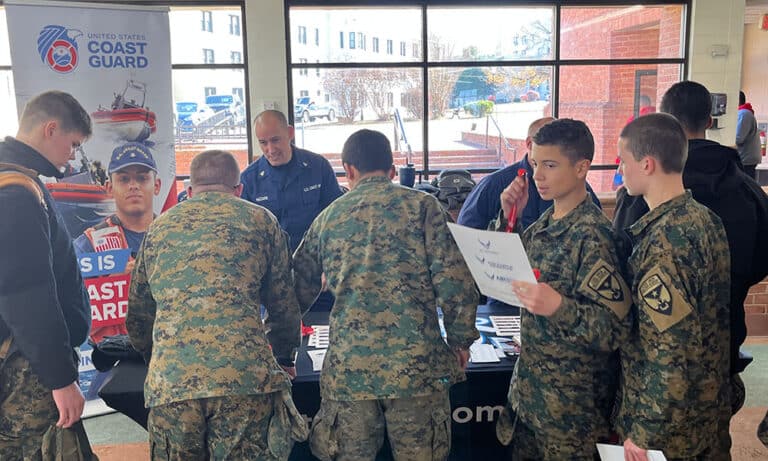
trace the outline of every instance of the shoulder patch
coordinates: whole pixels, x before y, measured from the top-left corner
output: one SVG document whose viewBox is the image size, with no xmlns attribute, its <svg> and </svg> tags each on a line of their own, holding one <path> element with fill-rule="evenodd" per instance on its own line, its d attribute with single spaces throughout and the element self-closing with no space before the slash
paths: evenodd
<svg viewBox="0 0 768 461">
<path fill-rule="evenodd" d="M 579 287 L 581 292 L 589 297 L 606 305 L 621 319 L 624 319 L 630 310 L 632 302 L 630 291 L 622 276 L 619 275 L 613 265 L 607 263 L 604 259 L 600 258 L 593 266 Z"/>
<path fill-rule="evenodd" d="M 645 311 L 659 331 L 663 332 L 688 316 L 693 310 L 684 294 L 672 284 L 668 276 L 657 267 L 655 267 L 645 275 L 638 285 L 639 297 Z"/>
</svg>

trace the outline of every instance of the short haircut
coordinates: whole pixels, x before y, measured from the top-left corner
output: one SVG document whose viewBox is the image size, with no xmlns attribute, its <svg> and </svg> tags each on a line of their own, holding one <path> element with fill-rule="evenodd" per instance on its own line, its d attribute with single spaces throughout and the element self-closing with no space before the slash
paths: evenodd
<svg viewBox="0 0 768 461">
<path fill-rule="evenodd" d="M 362 174 L 378 171 L 389 172 L 393 164 L 393 157 L 390 143 L 386 136 L 379 132 L 367 129 L 362 129 L 352 134 L 346 141 L 343 147 L 342 154 L 342 162 L 355 167 Z"/>
<path fill-rule="evenodd" d="M 230 187 L 238 186 L 240 179 L 239 167 L 233 155 L 227 151 L 219 150 L 206 150 L 193 158 L 190 168 L 190 182 L 192 187 L 210 185 L 222 185 Z"/>
<path fill-rule="evenodd" d="M 696 133 L 700 132 L 706 129 L 710 119 L 712 106 L 711 96 L 707 88 L 699 83 L 691 81 L 683 81 L 672 85 L 665 93 L 662 98 L 659 111 L 670 114 L 677 118 L 680 123 L 686 131 Z"/>
<path fill-rule="evenodd" d="M 528 127 L 527 136 L 532 137 L 536 134 L 542 126 L 555 120 L 557 120 L 553 117 L 549 116 L 547 117 L 543 117 L 536 120 L 531 123 Z"/>
<path fill-rule="evenodd" d="M 548 145 L 558 146 L 563 154 L 573 163 L 583 159 L 592 160 L 594 156 L 595 145 L 593 137 L 587 125 L 583 121 L 564 118 L 552 121 L 542 126 L 532 139 L 534 143 L 541 146 Z"/>
<path fill-rule="evenodd" d="M 51 90 L 34 96 L 26 105 L 22 113 L 19 124 L 20 128 L 24 131 L 28 131 L 34 127 L 55 119 L 60 125 L 63 131 L 68 133 L 75 132 L 87 137 L 92 134 L 92 124 L 90 116 L 78 101 L 70 94 L 56 90 Z"/>
<path fill-rule="evenodd" d="M 688 144 L 685 132 L 677 119 L 669 114 L 661 113 L 652 113 L 636 119 L 624 127 L 620 135 L 621 139 L 625 140 L 627 149 L 631 152 L 634 159 L 638 161 L 647 156 L 652 157 L 658 161 L 664 173 L 682 173 L 687 158 Z"/>
<path fill-rule="evenodd" d="M 746 97 L 744 92 L 740 90 L 739 95 L 739 104 L 740 106 L 746 104 Z"/>
<path fill-rule="evenodd" d="M 260 122 L 264 118 L 272 118 L 277 119 L 284 127 L 289 125 L 286 115 L 281 112 L 277 110 L 273 110 L 265 110 L 258 114 L 254 120 L 254 125 Z"/>
<path fill-rule="evenodd" d="M 646 107 L 651 106 L 652 102 L 651 103 L 651 98 L 647 95 L 646 94 L 642 94 L 639 98 L 639 106 L 642 107 Z"/>
</svg>

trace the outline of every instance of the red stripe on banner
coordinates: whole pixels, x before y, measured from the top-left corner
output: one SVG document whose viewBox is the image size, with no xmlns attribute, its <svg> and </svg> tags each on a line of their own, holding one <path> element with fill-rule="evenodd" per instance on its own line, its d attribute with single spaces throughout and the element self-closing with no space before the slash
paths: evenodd
<svg viewBox="0 0 768 461">
<path fill-rule="evenodd" d="M 124 325 L 128 307 L 128 291 L 131 278 L 129 273 L 109 276 L 90 278 L 84 280 L 90 300 L 92 320 L 92 330 L 106 326 L 117 325 Z"/>
<path fill-rule="evenodd" d="M 178 195 L 176 187 L 176 183 L 177 182 L 173 181 L 170 188 L 169 193 L 163 206 L 162 209 L 163 212 L 175 206 L 178 202 Z"/>
</svg>

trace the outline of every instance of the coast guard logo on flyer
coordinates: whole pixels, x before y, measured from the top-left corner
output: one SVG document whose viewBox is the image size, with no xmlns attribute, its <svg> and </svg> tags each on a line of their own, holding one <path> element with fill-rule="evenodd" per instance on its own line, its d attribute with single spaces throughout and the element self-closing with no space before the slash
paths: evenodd
<svg viewBox="0 0 768 461">
<path fill-rule="evenodd" d="M 79 31 L 70 29 L 57 25 L 47 25 L 40 31 L 37 42 L 37 48 L 43 62 L 47 64 L 50 68 L 59 73 L 68 73 L 72 71 L 77 67 L 79 59 L 78 48 L 75 39 L 83 34 Z M 76 32 L 76 36 L 70 36 L 69 32 Z"/>
</svg>

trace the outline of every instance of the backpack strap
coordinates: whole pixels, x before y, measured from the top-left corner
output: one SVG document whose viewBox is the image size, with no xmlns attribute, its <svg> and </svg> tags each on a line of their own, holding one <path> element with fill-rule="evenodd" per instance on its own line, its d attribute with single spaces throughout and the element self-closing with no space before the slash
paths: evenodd
<svg viewBox="0 0 768 461">
<path fill-rule="evenodd" d="M 42 189 L 34 178 L 36 177 L 36 171 L 9 163 L 0 163 L 0 188 L 11 186 L 20 186 L 26 189 L 34 195 L 41 205 L 47 210 L 47 206 Z"/>
</svg>

